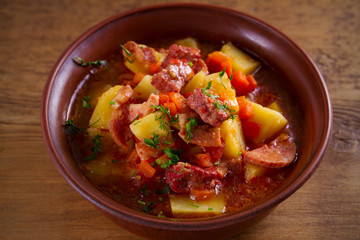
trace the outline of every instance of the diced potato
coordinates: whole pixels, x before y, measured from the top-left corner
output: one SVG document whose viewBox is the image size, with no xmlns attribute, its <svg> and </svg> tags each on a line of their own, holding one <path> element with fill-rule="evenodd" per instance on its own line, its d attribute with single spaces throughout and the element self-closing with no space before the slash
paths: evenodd
<svg viewBox="0 0 360 240">
<path fill-rule="evenodd" d="M 245 178 L 247 182 L 250 182 L 253 178 L 261 176 L 267 171 L 267 168 L 259 166 L 246 162 L 244 164 L 245 174 Z"/>
<path fill-rule="evenodd" d="M 205 79 L 206 81 L 206 86 L 210 81 L 212 82 L 210 90 L 211 91 L 217 94 L 217 95 L 224 94 L 226 100 L 225 103 L 228 107 L 237 111 L 239 110 L 238 103 L 236 99 L 236 94 L 226 73 L 220 78 L 220 73 L 212 73 L 214 74 L 207 75 Z"/>
<path fill-rule="evenodd" d="M 196 48 L 199 48 L 197 41 L 194 38 L 188 37 L 184 39 L 177 40 L 175 43 L 179 45 L 184 46 Z"/>
<path fill-rule="evenodd" d="M 155 86 L 151 84 L 152 78 L 152 76 L 150 75 L 145 75 L 135 88 L 133 89 L 134 93 L 134 97 L 138 98 L 147 99 L 152 94 L 150 93 L 158 94 L 159 92 L 159 91 Z"/>
<path fill-rule="evenodd" d="M 227 55 L 231 58 L 232 58 L 233 62 L 232 67 L 233 65 L 233 72 L 240 70 L 246 75 L 250 74 L 256 70 L 256 69 L 260 64 L 259 62 L 253 59 L 248 55 L 244 52 L 236 47 L 230 42 L 229 42 L 222 46 L 221 51 Z"/>
<path fill-rule="evenodd" d="M 268 107 L 269 108 L 276 111 L 281 113 L 282 112 L 279 106 L 276 101 L 272 102 Z"/>
<path fill-rule="evenodd" d="M 229 119 L 223 122 L 221 126 L 221 136 L 222 138 L 225 142 L 223 156 L 226 158 L 238 158 L 244 151 L 246 146 L 244 136 L 242 131 L 241 122 L 238 117 L 237 115 L 234 119 Z"/>
<path fill-rule="evenodd" d="M 103 129 L 109 129 L 109 122 L 111 118 L 112 112 L 113 110 L 110 104 L 110 103 L 114 98 L 117 94 L 119 90 L 122 86 L 120 85 L 116 85 L 105 92 L 101 95 L 97 104 L 90 119 L 89 124 L 90 126 Z"/>
<path fill-rule="evenodd" d="M 181 90 L 181 92 L 182 94 L 194 92 L 193 91 L 198 88 L 203 88 L 207 86 L 206 75 L 207 74 L 203 71 L 200 71 L 189 81 L 187 83 Z"/>
<path fill-rule="evenodd" d="M 196 88 L 207 88 L 208 82 L 212 81 L 210 91 L 218 95 L 223 93 L 226 100 L 225 104 L 232 109 L 238 112 L 238 103 L 236 99 L 236 94 L 232 87 L 229 79 L 226 73 L 220 78 L 220 73 L 215 73 L 208 75 L 204 72 L 200 71 L 185 85 L 181 91 L 182 94 L 187 93 L 193 92 Z"/>
<path fill-rule="evenodd" d="M 224 196 L 221 194 L 218 195 L 208 200 L 200 201 L 191 200 L 188 196 L 169 195 L 171 207 L 172 212 L 175 217 L 178 215 L 194 214 L 205 215 L 210 215 L 223 213 L 225 210 L 225 203 Z"/>
<path fill-rule="evenodd" d="M 125 60 L 124 64 L 128 69 L 134 73 L 139 73 L 139 72 L 147 74 L 151 73 L 150 72 L 150 62 L 146 61 L 143 61 L 143 58 L 139 59 L 139 58 L 132 59 L 134 58 L 131 56 L 127 56 L 129 60 Z M 161 63 L 163 59 L 164 59 L 166 55 L 165 53 L 161 53 L 153 49 L 154 57 L 155 55 L 155 60 L 159 63 Z M 144 48 L 148 46 L 141 44 L 140 45 L 139 43 L 140 48 Z"/>
<path fill-rule="evenodd" d="M 256 103 L 252 103 L 253 115 L 254 116 L 248 120 L 259 124 L 261 127 L 260 126 L 260 131 L 258 137 L 251 139 L 253 142 L 258 144 L 263 142 L 273 136 L 286 126 L 288 121 L 287 120 L 282 114 L 276 111 L 266 107 L 261 106 L 261 105 Z"/>
<path fill-rule="evenodd" d="M 135 121 L 130 125 L 130 129 L 135 136 L 139 139 L 142 140 L 145 138 L 154 138 L 153 133 L 155 133 L 159 135 L 160 136 L 166 136 L 171 133 L 166 130 L 167 129 L 162 129 L 160 126 L 160 121 L 155 119 L 158 118 L 163 114 L 160 112 L 154 112 L 156 113 L 151 113 L 140 119 Z M 163 119 L 163 122 L 168 124 L 169 123 L 167 117 Z"/>
</svg>

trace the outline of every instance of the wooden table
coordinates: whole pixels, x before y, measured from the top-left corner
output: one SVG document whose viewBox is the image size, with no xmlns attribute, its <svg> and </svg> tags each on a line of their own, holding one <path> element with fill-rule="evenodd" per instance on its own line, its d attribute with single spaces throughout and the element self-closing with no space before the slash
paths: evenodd
<svg viewBox="0 0 360 240">
<path fill-rule="evenodd" d="M 149 5 L 150 1 L 108 0 L 66 1 L 44 1 L 0 0 L 0 239 L 142 239 L 120 228 L 102 215 L 87 201 L 71 188 L 58 172 L 49 157 L 42 138 L 40 123 L 40 104 L 43 88 L 48 75 L 54 63 L 66 47 L 88 28 L 105 19 L 118 13 L 141 6 Z M 311 178 L 303 187 L 275 209 L 272 214 L 252 229 L 231 239 L 360 239 L 360 233 L 360 75 L 360 2 L 356 0 L 333 1 L 329 0 L 289 1 L 278 0 L 266 1 L 225 1 L 210 0 L 198 2 L 216 4 L 244 12 L 257 17 L 278 28 L 300 45 L 315 61 L 325 78 L 331 97 L 334 113 L 334 127 L 332 141 L 320 166 Z M 154 0 L 150 2 L 160 3 L 166 1 Z"/>
</svg>

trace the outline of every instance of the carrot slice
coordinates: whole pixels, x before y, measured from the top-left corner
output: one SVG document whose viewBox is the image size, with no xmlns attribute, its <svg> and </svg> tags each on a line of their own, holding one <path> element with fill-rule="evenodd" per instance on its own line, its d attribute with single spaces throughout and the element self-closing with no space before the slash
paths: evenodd
<svg viewBox="0 0 360 240">
<path fill-rule="evenodd" d="M 247 120 L 243 120 L 242 123 L 242 127 L 244 135 L 249 138 L 254 139 L 258 137 L 260 132 L 261 126 L 260 124 L 252 121 Z"/>
<path fill-rule="evenodd" d="M 168 108 L 170 112 L 170 114 L 171 116 L 175 116 L 177 114 L 177 110 L 176 106 L 174 102 L 167 102 L 163 104 L 163 106 Z"/>
<path fill-rule="evenodd" d="M 232 86 L 235 88 L 237 96 L 238 95 L 244 95 L 248 93 L 248 89 L 249 83 L 245 74 L 241 71 L 237 71 L 233 74 L 233 78 L 231 82 Z"/>
<path fill-rule="evenodd" d="M 239 115 L 240 120 L 244 120 L 249 119 L 253 117 L 253 111 L 252 104 L 250 101 L 246 100 L 244 96 L 241 96 L 236 98 L 239 106 L 238 117 Z"/>
<path fill-rule="evenodd" d="M 154 175 L 156 171 L 156 169 L 150 165 L 147 161 L 141 161 L 139 167 L 139 168 L 144 174 L 147 178 L 152 178 Z"/>
</svg>

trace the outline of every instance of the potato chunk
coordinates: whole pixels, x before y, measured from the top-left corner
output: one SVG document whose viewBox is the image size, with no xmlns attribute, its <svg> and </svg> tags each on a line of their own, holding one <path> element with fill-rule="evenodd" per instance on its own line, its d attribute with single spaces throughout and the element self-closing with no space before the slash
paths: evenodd
<svg viewBox="0 0 360 240">
<path fill-rule="evenodd" d="M 248 183 L 249 182 L 256 177 L 262 176 L 267 170 L 267 168 L 260 166 L 255 165 L 247 162 L 244 163 L 245 175 L 245 179 Z"/>
<path fill-rule="evenodd" d="M 149 75 L 145 75 L 135 88 L 133 89 L 134 93 L 134 97 L 138 98 L 147 99 L 148 99 L 151 94 L 151 93 L 158 94 L 159 92 L 159 91 L 155 86 L 151 84 L 152 78 L 153 77 Z"/>
<path fill-rule="evenodd" d="M 104 129 L 109 129 L 109 121 L 110 121 L 113 109 L 112 110 L 111 103 L 112 101 L 115 97 L 122 86 L 121 85 L 117 85 L 109 89 L 101 95 L 96 106 L 90 119 L 89 124 L 90 125 L 97 128 Z"/>
<path fill-rule="evenodd" d="M 199 48 L 198 42 L 193 38 L 189 37 L 182 39 L 176 41 L 175 43 L 179 45 L 184 46 L 196 48 Z"/>
<path fill-rule="evenodd" d="M 278 133 L 287 125 L 288 121 L 281 113 L 266 107 L 264 107 L 259 104 L 252 102 L 248 100 L 244 100 L 251 104 L 252 108 L 253 116 L 247 121 L 253 122 L 259 125 L 260 127 L 259 133 L 257 137 L 250 137 L 250 140 L 257 144 L 259 144 L 274 136 L 274 135 Z"/>
<path fill-rule="evenodd" d="M 187 196 L 169 195 L 171 207 L 172 212 L 174 216 L 185 216 L 188 214 L 198 214 L 199 216 L 214 215 L 224 213 L 225 209 L 225 203 L 224 196 L 221 194 L 218 195 L 208 200 L 200 201 L 196 201 L 191 199 Z"/>
<path fill-rule="evenodd" d="M 238 117 L 237 115 L 234 119 L 229 119 L 223 122 L 221 126 L 221 136 L 222 138 L 225 142 L 223 156 L 226 158 L 238 158 L 244 151 L 246 146 L 244 136 L 242 130 L 241 122 Z"/>
<path fill-rule="evenodd" d="M 233 72 L 240 71 L 247 75 L 250 74 L 256 70 L 256 69 L 260 64 L 259 62 L 253 59 L 248 55 L 247 54 L 236 47 L 230 42 L 229 42 L 222 46 L 221 51 L 227 55 L 232 59 Z"/>
<path fill-rule="evenodd" d="M 135 136 L 142 141 L 145 138 L 152 138 L 154 137 L 153 133 L 155 133 L 159 135 L 160 136 L 166 136 L 169 134 L 171 134 L 168 130 L 164 129 L 161 125 L 161 121 L 156 119 L 159 119 L 163 113 L 157 112 L 153 113 L 151 113 L 144 117 L 140 119 L 135 121 L 130 125 L 130 129 Z M 168 117 L 166 117 L 162 119 L 162 120 L 164 124 L 168 124 L 169 122 L 167 118 Z"/>
</svg>

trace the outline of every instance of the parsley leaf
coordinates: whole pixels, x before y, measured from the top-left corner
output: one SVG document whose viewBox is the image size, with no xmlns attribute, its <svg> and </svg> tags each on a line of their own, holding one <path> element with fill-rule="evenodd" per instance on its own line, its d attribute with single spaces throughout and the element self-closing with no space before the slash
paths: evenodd
<svg viewBox="0 0 360 240">
<path fill-rule="evenodd" d="M 135 60 L 135 58 L 132 53 L 128 50 L 122 45 L 120 45 L 120 46 L 125 53 L 129 56 L 133 58 L 131 60 L 127 57 L 124 58 L 130 63 L 133 63 Z"/>
<path fill-rule="evenodd" d="M 154 137 L 152 138 L 154 139 L 144 138 L 144 143 L 147 145 L 157 149 L 158 147 L 159 149 L 159 142 L 160 144 L 159 140 L 160 136 L 158 134 L 154 133 L 153 134 Z"/>
<path fill-rule="evenodd" d="M 94 160 L 97 157 L 98 153 L 102 152 L 101 147 L 101 138 L 103 138 L 103 136 L 99 135 L 95 135 L 94 140 L 93 138 L 94 147 L 91 148 L 91 150 L 93 153 L 93 154 L 86 158 L 84 159 L 88 161 Z"/>
<path fill-rule="evenodd" d="M 80 66 L 85 67 L 92 65 L 96 67 L 100 67 L 100 66 L 105 63 L 104 62 L 103 60 L 99 60 L 87 62 L 85 63 L 83 59 L 79 57 L 76 57 L 72 59 L 74 63 Z"/>
<path fill-rule="evenodd" d="M 72 135 L 77 135 L 79 131 L 80 132 L 86 135 L 88 134 L 87 130 L 83 128 L 76 126 L 73 122 L 73 120 L 69 119 L 69 120 L 65 122 L 66 131 Z"/>
<path fill-rule="evenodd" d="M 169 165 L 177 164 L 180 159 L 179 157 L 181 152 L 181 150 L 175 150 L 168 147 L 162 151 L 171 159 L 160 166 L 162 167 L 160 168 L 165 168 L 171 166 Z"/>
<path fill-rule="evenodd" d="M 211 98 L 216 99 L 220 97 L 217 95 L 213 95 L 207 92 L 207 89 L 208 91 L 211 87 L 212 83 L 212 81 L 209 81 L 207 86 L 206 88 L 202 88 L 201 91 L 203 94 Z"/>
<path fill-rule="evenodd" d="M 224 67 L 224 68 L 219 74 L 220 80 L 224 88 L 226 89 L 226 87 L 223 82 L 222 80 L 222 76 L 223 77 L 225 73 L 226 67 Z"/>
<path fill-rule="evenodd" d="M 90 96 L 85 96 L 82 100 L 82 104 L 83 108 L 90 108 L 91 106 L 91 104 L 89 104 L 90 99 L 91 100 Z"/>
<path fill-rule="evenodd" d="M 186 124 L 186 130 L 185 139 L 190 142 L 191 142 L 191 141 L 193 137 L 192 133 L 194 132 L 194 127 L 198 125 L 198 124 L 197 120 L 193 118 L 189 118 L 187 123 Z"/>
</svg>

